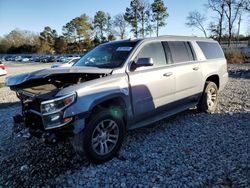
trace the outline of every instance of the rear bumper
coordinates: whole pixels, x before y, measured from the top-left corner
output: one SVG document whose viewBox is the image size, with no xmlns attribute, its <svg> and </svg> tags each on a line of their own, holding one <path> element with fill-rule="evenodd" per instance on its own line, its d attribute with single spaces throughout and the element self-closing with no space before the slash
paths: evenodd
<svg viewBox="0 0 250 188">
<path fill-rule="evenodd" d="M 228 73 L 225 73 L 220 79 L 220 86 L 219 91 L 222 91 L 225 87 L 228 81 Z"/>
</svg>

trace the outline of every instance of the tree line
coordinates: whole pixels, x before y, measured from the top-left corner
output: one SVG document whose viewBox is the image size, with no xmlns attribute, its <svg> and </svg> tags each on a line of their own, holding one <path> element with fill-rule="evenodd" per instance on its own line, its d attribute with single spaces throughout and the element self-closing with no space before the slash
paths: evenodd
<svg viewBox="0 0 250 188">
<path fill-rule="evenodd" d="M 59 35 L 56 30 L 48 26 L 45 27 L 43 31 L 38 34 L 33 32 L 16 29 L 11 32 L 0 39 L 0 53 L 34 53 L 51 54 L 55 53 L 59 54 L 70 53 L 82 53 L 102 43 L 119 39 L 124 39 L 128 37 L 128 31 L 136 38 L 156 35 L 157 37 L 159 34 L 159 30 L 166 25 L 166 19 L 168 16 L 168 12 L 167 7 L 162 0 L 155 0 L 150 4 L 148 0 L 131 0 L 130 5 L 126 8 L 124 13 L 121 13 L 112 17 L 110 14 L 103 11 L 97 11 L 93 18 L 91 18 L 87 15 L 83 14 L 71 20 L 62 27 L 62 34 Z"/>
<path fill-rule="evenodd" d="M 244 39 L 248 39 L 249 41 L 249 36 L 247 37 L 240 36 L 240 28 L 242 20 L 242 16 L 245 14 L 250 14 L 250 0 L 207 0 L 207 3 L 204 5 L 206 9 L 209 9 L 213 11 L 215 15 L 210 21 L 208 26 L 204 25 L 207 19 L 206 15 L 201 13 L 196 10 L 188 13 L 186 25 L 189 27 L 192 27 L 202 31 L 205 37 L 208 37 L 208 31 L 211 37 L 215 39 L 220 43 L 223 41 L 227 41 L 228 46 L 230 47 L 233 40 L 239 41 L 240 37 Z M 250 24 L 248 29 L 250 30 Z M 250 32 L 248 33 L 250 36 Z"/>
<path fill-rule="evenodd" d="M 30 31 L 15 29 L 0 39 L 0 53 L 32 53 L 51 54 L 82 53 L 102 43 L 118 39 L 124 39 L 128 37 L 128 33 L 136 38 L 159 35 L 159 30 L 167 24 L 168 9 L 163 0 L 155 0 L 151 3 L 147 0 L 131 0 L 130 4 L 123 13 L 113 16 L 106 12 L 98 10 L 92 18 L 85 14 L 83 14 L 71 20 L 62 27 L 61 35 L 54 29 L 48 26 L 45 27 L 43 31 L 38 34 Z M 242 15 L 250 13 L 250 0 L 207 0 L 205 8 L 212 10 L 216 15 L 210 19 L 210 23 L 205 26 L 207 19 L 206 15 L 196 11 L 189 12 L 187 18 L 186 26 L 196 28 L 203 32 L 205 37 L 211 37 L 221 42 L 227 40 L 230 47 L 232 40 L 239 40 L 240 27 L 242 19 Z M 249 40 L 249 36 L 244 38 Z"/>
</svg>

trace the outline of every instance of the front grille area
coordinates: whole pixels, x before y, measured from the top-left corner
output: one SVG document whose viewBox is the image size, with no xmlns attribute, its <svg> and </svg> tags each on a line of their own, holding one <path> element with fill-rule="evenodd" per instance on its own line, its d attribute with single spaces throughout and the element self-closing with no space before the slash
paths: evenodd
<svg viewBox="0 0 250 188">
<path fill-rule="evenodd" d="M 24 111 L 29 110 L 33 110 L 39 112 L 40 112 L 40 102 L 36 97 L 36 96 L 24 91 L 18 91 L 18 95 L 22 103 L 23 107 L 23 109 Z"/>
<path fill-rule="evenodd" d="M 28 128 L 29 126 L 32 129 L 39 129 L 44 130 L 43 122 L 41 116 L 40 116 L 36 114 L 31 112 L 27 112 L 25 115 L 26 119 L 25 117 L 25 122 Z"/>
<path fill-rule="evenodd" d="M 24 110 L 32 110 L 36 111 L 40 113 L 40 104 L 36 99 L 32 101 L 23 101 L 23 104 Z"/>
<path fill-rule="evenodd" d="M 40 103 L 36 100 L 34 101 L 33 101 L 27 105 L 30 107 L 28 108 L 33 110 L 39 112 L 41 111 L 40 108 Z"/>
</svg>

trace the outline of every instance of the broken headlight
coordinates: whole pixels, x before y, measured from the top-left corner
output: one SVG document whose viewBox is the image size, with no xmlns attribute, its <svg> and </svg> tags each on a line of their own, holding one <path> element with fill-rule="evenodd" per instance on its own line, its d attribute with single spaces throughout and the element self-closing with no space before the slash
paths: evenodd
<svg viewBox="0 0 250 188">
<path fill-rule="evenodd" d="M 74 93 L 69 95 L 68 95 L 51 100 L 47 101 L 43 101 L 41 104 L 41 112 L 45 129 L 50 129 L 62 126 L 66 124 L 72 120 L 72 118 L 63 118 L 63 109 L 70 105 L 74 102 L 76 98 L 76 94 Z"/>
<path fill-rule="evenodd" d="M 74 93 L 69 95 L 68 95 L 51 100 L 45 101 L 44 100 L 41 104 L 41 113 L 45 115 L 45 114 L 49 114 L 54 113 L 61 110 L 66 107 L 73 103 L 74 102 L 76 98 L 76 94 Z"/>
</svg>

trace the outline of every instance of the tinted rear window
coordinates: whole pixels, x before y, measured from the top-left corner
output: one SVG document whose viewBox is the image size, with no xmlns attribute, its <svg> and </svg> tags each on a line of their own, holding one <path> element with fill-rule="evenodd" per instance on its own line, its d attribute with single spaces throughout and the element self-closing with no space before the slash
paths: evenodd
<svg viewBox="0 0 250 188">
<path fill-rule="evenodd" d="M 195 60 L 194 59 L 192 52 L 188 43 L 189 42 L 177 41 L 171 41 L 167 42 L 172 58 L 173 63 L 186 62 Z M 165 44 L 165 50 L 167 50 Z"/>
<path fill-rule="evenodd" d="M 224 56 L 223 52 L 220 47 L 218 43 L 214 42 L 197 42 L 197 43 L 203 52 L 204 56 L 205 54 L 206 59 L 213 59 L 220 58 L 224 58 Z"/>
</svg>

